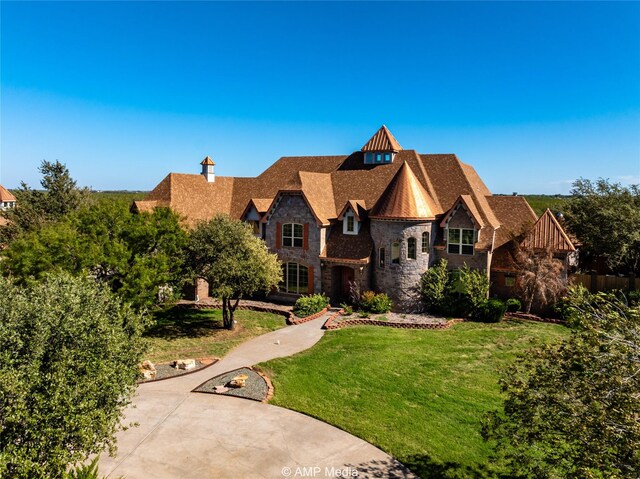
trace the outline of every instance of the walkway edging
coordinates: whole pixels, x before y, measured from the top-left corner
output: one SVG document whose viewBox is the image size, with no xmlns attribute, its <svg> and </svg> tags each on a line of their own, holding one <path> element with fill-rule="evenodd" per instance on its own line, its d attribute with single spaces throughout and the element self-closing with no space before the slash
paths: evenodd
<svg viewBox="0 0 640 479">
<path fill-rule="evenodd" d="M 364 318 L 357 318 L 345 320 L 338 323 L 333 321 L 338 317 L 343 314 L 344 310 L 340 310 L 326 321 L 323 328 L 327 330 L 335 330 L 351 326 L 362 326 L 362 325 L 387 327 L 399 329 L 443 330 L 445 330 L 450 328 L 455 324 L 466 321 L 464 319 L 458 318 L 449 320 L 445 323 L 404 323 L 384 321 Z"/>
</svg>

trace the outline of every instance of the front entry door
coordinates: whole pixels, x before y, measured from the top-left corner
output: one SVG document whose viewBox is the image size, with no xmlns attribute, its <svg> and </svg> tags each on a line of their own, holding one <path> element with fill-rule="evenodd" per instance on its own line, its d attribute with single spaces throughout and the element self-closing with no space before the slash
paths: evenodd
<svg viewBox="0 0 640 479">
<path fill-rule="evenodd" d="M 342 267 L 341 280 L 341 293 L 344 298 L 348 298 L 350 291 L 350 284 L 354 279 L 354 270 L 349 267 Z"/>
</svg>

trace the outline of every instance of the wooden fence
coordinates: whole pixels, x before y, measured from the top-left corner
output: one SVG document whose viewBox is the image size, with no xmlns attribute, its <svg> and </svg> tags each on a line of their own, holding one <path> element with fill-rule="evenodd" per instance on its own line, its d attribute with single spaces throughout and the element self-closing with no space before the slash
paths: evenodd
<svg viewBox="0 0 640 479">
<path fill-rule="evenodd" d="M 631 290 L 640 290 L 640 278 L 636 278 L 634 275 L 628 276 L 601 275 L 593 274 L 581 274 L 576 274 L 570 275 L 570 282 L 574 284 L 580 284 L 586 288 L 592 293 L 600 291 L 607 291 L 615 289 L 628 291 Z"/>
</svg>

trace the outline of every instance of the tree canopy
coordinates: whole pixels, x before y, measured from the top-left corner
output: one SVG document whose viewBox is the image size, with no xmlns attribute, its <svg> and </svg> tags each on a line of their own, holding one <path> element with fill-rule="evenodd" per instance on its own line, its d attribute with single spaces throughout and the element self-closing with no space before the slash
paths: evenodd
<svg viewBox="0 0 640 479">
<path fill-rule="evenodd" d="M 580 254 L 587 258 L 604 257 L 611 269 L 624 269 L 620 272 L 631 272 L 640 273 L 640 188 L 637 184 L 625 188 L 618 183 L 611 183 L 607 180 L 601 179 L 594 182 L 584 179 L 578 179 L 574 184 L 571 192 L 574 197 L 567 205 L 566 217 L 567 225 L 580 241 Z"/>
<path fill-rule="evenodd" d="M 64 271 L 77 275 L 89 274 L 97 280 L 105 282 L 122 298 L 137 307 L 150 306 L 157 300 L 159 289 L 168 284 L 179 288 L 182 283 L 182 249 L 186 243 L 186 232 L 181 228 L 178 216 L 167 208 L 157 208 L 151 213 L 132 214 L 126 201 L 103 201 L 87 205 L 56 222 L 47 224 L 33 231 L 20 235 L 1 253 L 4 258 L 0 263 L 0 268 L 21 284 L 29 284 L 41 279 L 51 272 Z"/>
<path fill-rule="evenodd" d="M 269 252 L 264 241 L 254 236 L 250 227 L 243 223 L 220 214 L 208 222 L 201 223 L 190 233 L 186 253 L 186 262 L 192 274 L 207 281 L 213 294 L 221 299 L 223 304 L 223 320 L 226 328 L 232 329 L 234 324 L 233 315 L 240 299 L 261 291 L 267 292 L 278 284 L 282 277 L 281 267 L 276 255 Z"/>
<path fill-rule="evenodd" d="M 58 161 L 52 162 L 43 160 L 39 170 L 42 175 L 41 185 L 44 190 L 33 190 L 26 183 L 22 182 L 20 188 L 14 192 L 18 204 L 15 208 L 2 212 L 3 216 L 10 220 L 10 224 L 0 231 L 1 236 L 0 242 L 10 241 L 21 233 L 33 231 L 50 222 L 58 221 L 69 213 L 77 210 L 88 201 L 89 191 L 84 188 L 78 188 L 71 176 L 66 166 Z"/>
<path fill-rule="evenodd" d="M 557 345 L 534 348 L 521 358 L 504 373 L 501 387 L 506 396 L 503 411 L 495 412 L 488 417 L 483 430 L 484 438 L 496 440 L 498 457 L 509 473 L 508 477 L 523 478 L 637 478 L 640 467 L 640 337 L 640 308 L 629 306 L 612 295 L 602 294 L 590 295 L 584 291 L 573 291 L 569 299 L 571 323 L 576 327 L 570 338 Z"/>
<path fill-rule="evenodd" d="M 20 288 L 0 276 L 0 400 L 0 477 L 29 478 L 60 478 L 69 464 L 86 459 L 89 455 L 102 452 L 105 447 L 114 450 L 114 434 L 119 426 L 123 411 L 135 389 L 141 350 L 142 317 L 120 302 L 107 288 L 86 277 L 73 277 L 67 274 L 47 276 L 37 287 Z"/>
</svg>

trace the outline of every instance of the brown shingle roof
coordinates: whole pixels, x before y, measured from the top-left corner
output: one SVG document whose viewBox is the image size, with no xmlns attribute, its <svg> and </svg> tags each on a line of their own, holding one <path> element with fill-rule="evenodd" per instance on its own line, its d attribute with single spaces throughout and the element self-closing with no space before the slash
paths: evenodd
<svg viewBox="0 0 640 479">
<path fill-rule="evenodd" d="M 368 151 L 389 151 L 396 152 L 403 149 L 384 124 L 362 148 L 361 151 L 365 152 Z"/>
<path fill-rule="evenodd" d="M 410 220 L 431 219 L 435 218 L 435 212 L 436 208 L 433 201 L 423 186 L 419 182 L 408 163 L 405 161 L 371 211 L 369 218 L 393 220 Z"/>
<path fill-rule="evenodd" d="M 349 235 L 343 234 L 342 222 L 331 226 L 328 238 L 325 247 L 320 256 L 322 259 L 367 261 L 373 250 L 373 242 L 370 235 L 368 223 L 363 223 L 360 230 L 357 235 Z"/>
<path fill-rule="evenodd" d="M 0 186 L 0 202 L 15 202 L 16 200 L 15 196 L 5 188 L 1 185 Z"/>
<path fill-rule="evenodd" d="M 496 249 L 522 234 L 526 228 L 531 227 L 537 220 L 537 216 L 523 196 L 486 196 L 487 201 L 496 215 L 501 226 L 497 231 L 494 243 L 494 249 Z"/>
</svg>

